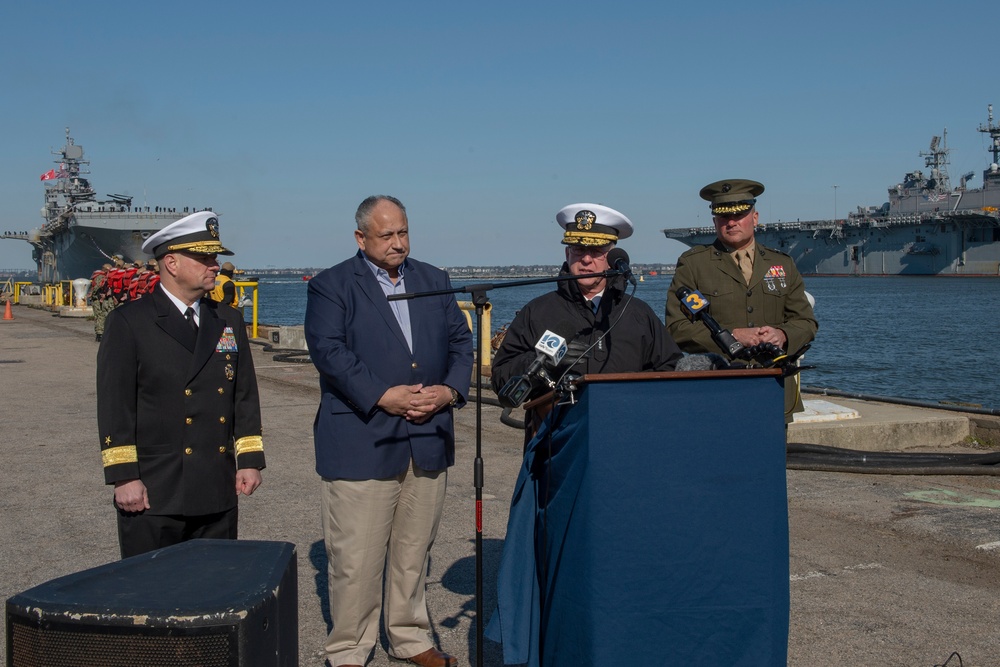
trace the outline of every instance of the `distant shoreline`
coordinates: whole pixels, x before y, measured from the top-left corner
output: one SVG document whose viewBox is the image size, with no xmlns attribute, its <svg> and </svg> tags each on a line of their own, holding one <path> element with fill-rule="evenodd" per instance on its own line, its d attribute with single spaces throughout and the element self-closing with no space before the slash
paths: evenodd
<svg viewBox="0 0 1000 667">
<path fill-rule="evenodd" d="M 562 265 L 507 265 L 503 266 L 481 266 L 439 267 L 449 273 L 450 278 L 454 280 L 505 279 L 517 279 L 541 277 L 548 277 L 558 273 Z M 247 268 L 243 270 L 245 276 L 296 278 L 314 276 L 328 267 L 308 267 L 283 269 L 272 268 L 262 269 Z M 675 264 L 634 264 L 630 266 L 636 275 L 654 275 L 673 274 Z"/>
<path fill-rule="evenodd" d="M 458 267 L 439 267 L 449 273 L 450 278 L 454 280 L 478 280 L 523 279 L 549 277 L 557 274 L 562 265 L 547 265 L 462 266 Z M 282 268 L 247 268 L 239 267 L 242 277 L 271 278 L 290 278 L 297 279 L 311 277 L 328 267 Z M 631 264 L 634 275 L 669 275 L 674 272 L 675 264 Z M 34 270 L 0 270 L 0 283 L 7 280 L 36 282 L 37 274 Z"/>
</svg>

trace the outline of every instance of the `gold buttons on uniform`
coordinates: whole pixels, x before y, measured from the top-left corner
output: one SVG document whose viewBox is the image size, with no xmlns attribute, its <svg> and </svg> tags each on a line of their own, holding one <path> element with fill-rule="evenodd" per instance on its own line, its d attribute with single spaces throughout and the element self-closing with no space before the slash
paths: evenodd
<svg viewBox="0 0 1000 667">
<path fill-rule="evenodd" d="M 414 369 L 418 368 L 418 364 L 416 362 L 412 362 L 414 363 L 411 363 L 411 368 Z"/>
<path fill-rule="evenodd" d="M 225 392 L 224 388 L 220 387 L 218 389 L 218 393 L 220 394 L 224 394 Z"/>
<path fill-rule="evenodd" d="M 189 417 L 188 416 L 185 420 L 185 422 L 188 426 L 189 425 L 193 423 L 193 419 Z"/>
<path fill-rule="evenodd" d="M 191 396 L 192 394 L 192 390 L 188 388 L 189 389 L 185 389 L 184 392 L 186 396 Z"/>
<path fill-rule="evenodd" d="M 226 421 L 226 420 L 225 416 L 221 416 L 219 419 L 220 423 L 225 423 Z"/>
<path fill-rule="evenodd" d="M 226 360 L 231 360 L 231 356 L 230 354 L 226 354 Z"/>
<path fill-rule="evenodd" d="M 219 448 L 219 452 L 221 453 L 225 453 L 226 451 L 226 447 L 224 446 L 220 446 Z"/>
<path fill-rule="evenodd" d="M 189 455 L 193 453 L 193 449 L 190 447 L 189 447 L 185 449 L 185 454 Z"/>
</svg>

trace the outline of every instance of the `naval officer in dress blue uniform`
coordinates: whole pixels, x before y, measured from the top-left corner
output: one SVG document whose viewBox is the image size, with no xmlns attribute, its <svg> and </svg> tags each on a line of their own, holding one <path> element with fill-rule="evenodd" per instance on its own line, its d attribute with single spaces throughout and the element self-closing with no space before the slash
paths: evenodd
<svg viewBox="0 0 1000 667">
<path fill-rule="evenodd" d="M 142 250 L 159 260 L 160 285 L 146 298 L 127 303 L 109 314 L 97 359 L 98 422 L 105 482 L 113 486 L 122 558 L 196 538 L 237 538 L 238 494 L 250 495 L 260 484 L 264 459 L 257 383 L 243 318 L 237 310 L 203 297 L 215 286 L 219 254 L 234 254 L 221 245 L 217 214 L 205 210 L 178 220 L 145 240 Z"/>
</svg>

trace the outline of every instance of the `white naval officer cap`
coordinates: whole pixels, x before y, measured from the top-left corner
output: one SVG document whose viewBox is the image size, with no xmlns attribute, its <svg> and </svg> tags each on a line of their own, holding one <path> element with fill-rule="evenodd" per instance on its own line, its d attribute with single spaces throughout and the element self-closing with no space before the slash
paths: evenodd
<svg viewBox="0 0 1000 667">
<path fill-rule="evenodd" d="M 181 251 L 196 254 L 234 255 L 234 253 L 222 246 L 219 236 L 219 222 L 217 214 L 207 210 L 188 215 L 165 227 L 145 240 L 142 246 L 143 252 L 158 258 L 170 252 Z"/>
<path fill-rule="evenodd" d="M 603 205 L 591 203 L 579 203 L 566 206 L 557 213 L 556 220 L 565 230 L 562 243 L 567 245 L 602 246 L 627 238 L 633 234 L 633 224 L 625 215 L 614 209 Z"/>
</svg>

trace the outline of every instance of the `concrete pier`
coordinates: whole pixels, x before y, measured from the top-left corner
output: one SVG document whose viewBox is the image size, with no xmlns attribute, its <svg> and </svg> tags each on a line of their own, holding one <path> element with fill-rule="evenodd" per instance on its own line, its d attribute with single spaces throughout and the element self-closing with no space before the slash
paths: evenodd
<svg viewBox="0 0 1000 667">
<path fill-rule="evenodd" d="M 788 470 L 791 589 L 789 664 L 801 667 L 839 667 L 847 664 L 942 665 L 954 650 L 966 667 L 998 664 L 1000 653 L 1000 478 L 991 476 L 907 476 L 834 473 Z M 0 595 L 4 599 L 44 581 L 116 560 L 118 552 L 111 490 L 103 484 L 96 421 L 95 370 L 96 345 L 91 321 L 55 317 L 46 311 L 14 306 L 14 321 L 0 321 L 0 435 L 4 491 L 0 496 Z M 300 665 L 323 666 L 321 647 L 329 626 L 325 560 L 319 514 L 319 479 L 314 471 L 311 428 L 320 392 L 312 364 L 279 362 L 257 344 L 253 351 L 260 383 L 268 464 L 261 489 L 241 502 L 241 538 L 288 541 L 298 545 Z M 465 666 L 475 663 L 474 501 L 475 407 L 459 411 L 457 465 L 451 469 L 445 513 L 430 567 L 429 600 L 435 640 Z M 861 418 L 792 425 L 789 440 L 854 447 L 919 451 L 973 452 L 966 441 L 969 434 L 992 426 L 989 420 L 948 412 L 825 398 L 857 410 Z M 521 433 L 500 423 L 498 408 L 483 406 L 483 449 L 485 468 L 483 532 L 486 618 L 492 612 L 497 565 L 503 544 L 510 495 L 521 458 Z M 486 641 L 483 665 L 502 665 L 499 646 Z M 382 644 L 368 664 L 380 667 L 403 664 L 388 657 Z M 671 664 L 669 647 L 665 647 L 663 664 Z M 635 639 L 622 636 L 623 648 Z"/>
</svg>

